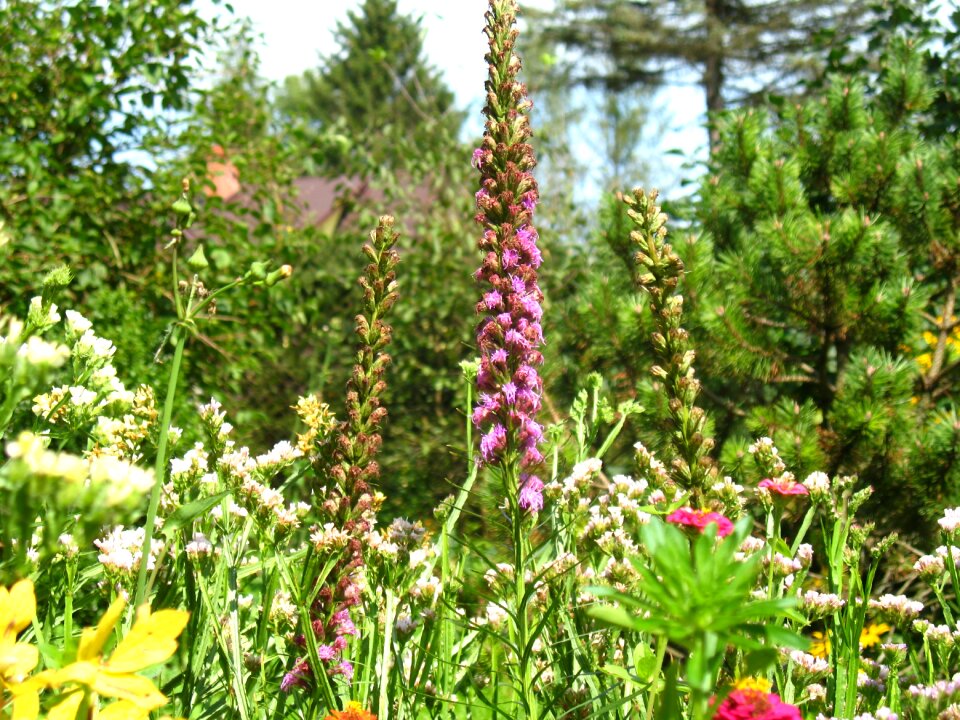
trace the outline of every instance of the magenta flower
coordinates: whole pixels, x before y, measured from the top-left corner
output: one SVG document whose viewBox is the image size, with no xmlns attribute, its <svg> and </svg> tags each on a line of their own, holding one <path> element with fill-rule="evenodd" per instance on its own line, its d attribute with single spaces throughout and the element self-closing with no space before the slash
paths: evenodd
<svg viewBox="0 0 960 720">
<path fill-rule="evenodd" d="M 713 716 L 713 720 L 803 720 L 799 708 L 782 702 L 778 695 L 766 693 L 760 690 L 746 689 L 732 691 L 719 706 Z M 710 704 L 715 704 L 715 699 Z"/>
<path fill-rule="evenodd" d="M 724 516 L 716 512 L 701 510 L 695 510 L 689 507 L 678 509 L 666 517 L 666 521 L 677 526 L 696 529 L 701 532 L 712 523 L 717 525 L 717 538 L 723 538 L 733 532 L 734 527 L 732 522 Z"/>
<path fill-rule="evenodd" d="M 782 497 L 797 496 L 804 496 L 809 495 L 809 490 L 801 483 L 791 479 L 782 477 L 775 480 L 768 478 L 762 480 L 758 485 L 758 489 L 765 489 L 773 495 L 777 495 Z"/>
<path fill-rule="evenodd" d="M 536 368 L 544 361 L 539 348 L 544 342 L 541 324 L 543 294 L 538 285 L 537 269 L 542 261 L 533 215 L 540 195 L 532 172 L 535 162 L 530 144 L 529 109 L 525 86 L 516 79 L 521 65 L 513 50 L 512 34 L 507 40 L 488 30 L 490 50 L 486 57 L 490 71 L 486 87 L 490 101 L 484 111 L 487 117 L 483 142 L 473 153 L 472 164 L 480 173 L 476 220 L 483 230 L 479 245 L 484 260 L 474 276 L 485 286 L 477 311 L 482 317 L 476 330 L 480 361 L 477 379 L 480 400 L 471 417 L 481 432 L 480 463 L 505 466 L 519 464 L 520 487 L 516 489 L 519 506 L 528 513 L 543 509 L 542 483 L 533 471 L 544 459 L 539 447 L 544 432 L 534 418 L 540 408 L 543 385 Z"/>
</svg>

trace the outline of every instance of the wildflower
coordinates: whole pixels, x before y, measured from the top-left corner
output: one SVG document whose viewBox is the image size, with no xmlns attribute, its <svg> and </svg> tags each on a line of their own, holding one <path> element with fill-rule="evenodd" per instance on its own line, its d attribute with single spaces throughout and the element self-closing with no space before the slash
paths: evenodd
<svg viewBox="0 0 960 720">
<path fill-rule="evenodd" d="M 94 540 L 94 545 L 101 551 L 98 557 L 100 563 L 104 565 L 106 569 L 122 576 L 131 576 L 138 571 L 142 560 L 142 549 L 145 530 L 141 527 L 126 530 L 121 526 L 116 526 L 106 537 Z M 147 566 L 150 570 L 154 569 L 156 561 L 162 550 L 162 544 L 154 540 L 151 544 L 150 555 Z"/>
<path fill-rule="evenodd" d="M 32 621 L 36 613 L 36 604 L 33 584 L 28 578 L 17 582 L 10 589 L 0 586 L 0 690 L 11 690 L 14 695 L 14 717 L 18 717 L 18 710 L 22 711 L 37 704 L 36 693 L 27 692 L 21 695 L 14 688 L 23 683 L 28 673 L 35 668 L 39 660 L 39 652 L 37 648 L 27 643 L 17 642 L 17 637 Z"/>
<path fill-rule="evenodd" d="M 804 694 L 807 700 L 812 703 L 825 702 L 827 698 L 827 689 L 822 684 L 816 683 L 810 683 L 804 689 Z"/>
<path fill-rule="evenodd" d="M 960 527 L 960 507 L 945 509 L 943 517 L 938 520 L 938 523 L 943 530 L 949 534 L 955 534 Z"/>
<path fill-rule="evenodd" d="M 768 693 L 754 689 L 736 690 L 731 692 L 717 708 L 712 720 L 801 720 L 800 710 L 795 706 L 783 703 L 778 695 Z M 711 702 L 711 706 L 717 703 L 715 697 Z"/>
<path fill-rule="evenodd" d="M 764 678 L 746 677 L 738 680 L 734 685 L 734 689 L 739 690 L 747 690 L 758 691 L 764 693 L 769 693 L 772 689 L 772 682 Z"/>
<path fill-rule="evenodd" d="M 879 612 L 882 616 L 895 622 L 903 622 L 915 618 L 923 609 L 923 604 L 901 595 L 884 594 L 877 600 L 870 599 L 869 604 L 870 608 Z"/>
<path fill-rule="evenodd" d="M 718 513 L 702 510 L 695 510 L 689 507 L 685 507 L 677 510 L 667 516 L 666 521 L 673 524 L 684 527 L 695 528 L 701 532 L 709 525 L 714 523 L 717 527 L 717 537 L 722 538 L 733 532 L 733 524 L 729 519 Z"/>
<path fill-rule="evenodd" d="M 65 310 L 67 332 L 68 336 L 82 336 L 84 333 L 92 328 L 92 323 L 81 314 L 73 310 Z"/>
<path fill-rule="evenodd" d="M 203 533 L 195 532 L 191 541 L 185 545 L 184 551 L 190 559 L 195 561 L 213 553 L 215 549 L 213 545 L 210 541 Z"/>
<path fill-rule="evenodd" d="M 765 478 L 758 485 L 759 490 L 766 490 L 769 494 L 786 498 L 793 496 L 802 496 L 809 495 L 809 489 L 804 485 L 794 480 L 791 474 L 787 473 L 775 479 Z"/>
<path fill-rule="evenodd" d="M 91 359 L 110 360 L 116 352 L 116 348 L 110 340 L 96 336 L 92 330 L 87 330 L 79 339 L 75 347 L 75 351 L 78 356 Z"/>
<path fill-rule="evenodd" d="M 112 652 L 108 660 L 102 657 L 103 650 L 124 610 L 125 601 L 121 596 L 111 605 L 95 629 L 85 629 L 81 637 L 75 661 L 62 669 L 42 672 L 33 678 L 41 687 L 60 688 L 66 685 L 82 685 L 85 689 L 74 689 L 61 701 L 61 705 L 79 704 L 85 691 L 131 703 L 144 714 L 165 704 L 167 699 L 150 679 L 134 674 L 138 671 L 166 661 L 176 650 L 178 637 L 189 619 L 189 613 L 179 610 L 167 609 L 152 613 L 146 604 L 138 608 L 134 625 Z"/>
<path fill-rule="evenodd" d="M 489 464 L 518 463 L 521 471 L 517 490 L 519 508 L 533 514 L 543 508 L 542 482 L 530 471 L 544 459 L 538 448 L 544 432 L 535 419 L 541 403 L 542 381 L 536 369 L 544 360 L 538 348 L 544 342 L 541 325 L 543 294 L 538 285 L 537 269 L 543 260 L 537 244 L 538 234 L 532 222 L 538 191 L 532 172 L 535 161 L 528 140 L 531 134 L 524 85 L 515 79 L 521 65 L 513 51 L 512 40 L 503 41 L 504 32 L 488 28 L 490 78 L 486 85 L 491 100 L 485 110 L 488 117 L 483 142 L 473 153 L 472 164 L 480 171 L 482 195 L 478 195 L 477 223 L 485 229 L 478 244 L 485 257 L 475 277 L 487 286 L 476 309 L 483 316 L 477 328 L 477 342 L 481 355 L 477 378 L 480 401 L 473 413 L 473 422 L 482 430 L 480 463 Z M 513 23 L 509 11 L 501 19 Z"/>
<path fill-rule="evenodd" d="M 884 623 L 873 623 L 864 627 L 861 632 L 859 642 L 860 648 L 867 648 L 879 644 L 882 640 L 882 635 L 890 631 L 891 627 Z"/>
<path fill-rule="evenodd" d="M 786 654 L 787 659 L 793 663 L 795 674 L 805 680 L 810 680 L 825 677 L 830 669 L 830 665 L 828 661 L 823 658 L 830 652 L 828 643 L 826 653 L 822 656 L 811 654 L 798 650 L 792 650 Z M 811 653 L 816 642 L 816 639 L 811 647 Z M 823 637 L 821 634 L 821 642 L 823 642 Z M 814 633 L 815 637 L 819 633 Z"/>
<path fill-rule="evenodd" d="M 828 593 L 821 593 L 814 590 L 810 590 L 800 595 L 800 605 L 809 615 L 813 619 L 820 618 L 837 612 L 844 607 L 846 601 L 836 594 Z"/>
<path fill-rule="evenodd" d="M 829 657 L 831 646 L 829 635 L 819 631 L 814 631 L 811 635 L 810 654 L 817 658 L 825 658 Z"/>
<path fill-rule="evenodd" d="M 40 296 L 34 296 L 30 302 L 28 312 L 28 320 L 36 326 L 40 328 L 47 328 L 59 322 L 61 318 L 56 304 L 50 303 L 45 306 Z"/>
<path fill-rule="evenodd" d="M 61 344 L 48 342 L 35 335 L 28 338 L 26 342 L 19 347 L 17 355 L 31 365 L 57 368 L 63 365 L 70 355 L 69 349 Z"/>
<path fill-rule="evenodd" d="M 924 555 L 919 558 L 914 565 L 913 568 L 922 578 L 928 582 L 935 582 L 942 576 L 945 571 L 945 566 L 944 559 L 938 556 Z"/>
<path fill-rule="evenodd" d="M 326 716 L 323 720 L 377 720 L 376 716 L 365 710 L 359 702 L 355 701 L 349 701 L 343 710 L 334 710 L 331 714 Z"/>
<path fill-rule="evenodd" d="M 829 498 L 830 490 L 830 479 L 826 474 L 820 471 L 812 472 L 802 483 L 810 493 L 811 499 L 815 502 L 820 502 Z"/>
</svg>

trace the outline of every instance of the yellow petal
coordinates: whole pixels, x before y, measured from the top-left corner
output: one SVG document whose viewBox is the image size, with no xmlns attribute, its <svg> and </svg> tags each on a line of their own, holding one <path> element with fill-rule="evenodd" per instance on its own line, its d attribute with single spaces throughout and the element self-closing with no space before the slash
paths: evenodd
<svg viewBox="0 0 960 720">
<path fill-rule="evenodd" d="M 34 586 L 31 580 L 25 579 L 14 584 L 10 591 L 10 599 L 13 612 L 13 623 L 17 634 L 30 625 L 36 613 L 36 606 Z"/>
<path fill-rule="evenodd" d="M 98 666 L 95 662 L 84 661 L 76 662 L 58 670 L 47 670 L 32 677 L 34 681 L 48 688 L 56 688 L 68 683 L 76 683 L 91 686 L 98 672 Z"/>
<path fill-rule="evenodd" d="M 16 682 L 35 668 L 39 660 L 39 652 L 34 646 L 24 643 L 19 643 L 14 645 L 0 646 L 0 677 L 9 682 Z"/>
<path fill-rule="evenodd" d="M 84 697 L 84 692 L 80 689 L 69 694 L 59 703 L 47 713 L 47 720 L 75 720 L 80 705 Z"/>
<path fill-rule="evenodd" d="M 11 720 L 37 720 L 40 710 L 37 686 L 25 682 L 10 689 L 13 695 L 12 712 Z"/>
<path fill-rule="evenodd" d="M 152 681 L 147 678 L 137 675 L 124 673 L 116 674 L 105 671 L 99 671 L 96 675 L 91 686 L 94 691 L 102 696 L 128 700 L 149 711 L 166 704 L 167 698 L 159 690 Z"/>
<path fill-rule="evenodd" d="M 17 582 L 9 590 L 0 586 L 0 645 L 14 642 L 18 634 L 31 623 L 36 611 L 36 606 L 33 583 L 28 578 Z"/>
<path fill-rule="evenodd" d="M 97 720 L 139 720 L 148 718 L 150 714 L 150 710 L 141 707 L 127 700 L 121 700 L 101 709 L 97 715 Z"/>
<path fill-rule="evenodd" d="M 166 661 L 176 650 L 176 639 L 183 630 L 189 618 L 189 612 L 178 610 L 161 610 L 151 615 L 148 605 L 144 605 L 139 608 L 136 622 L 114 651 L 106 664 L 108 671 L 121 673 L 136 671 Z"/>
<path fill-rule="evenodd" d="M 77 661 L 93 660 L 99 657 L 112 631 L 122 615 L 126 602 L 121 595 L 113 602 L 99 622 L 95 630 L 85 629 L 82 634 L 77 654 Z"/>
</svg>

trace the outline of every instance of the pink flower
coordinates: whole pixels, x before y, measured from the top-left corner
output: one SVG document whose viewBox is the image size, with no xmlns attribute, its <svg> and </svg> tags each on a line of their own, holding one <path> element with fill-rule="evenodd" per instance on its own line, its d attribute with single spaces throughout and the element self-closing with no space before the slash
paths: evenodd
<svg viewBox="0 0 960 720">
<path fill-rule="evenodd" d="M 701 510 L 695 510 L 689 507 L 685 507 L 676 510 L 667 517 L 665 521 L 679 526 L 695 528 L 702 532 L 709 524 L 713 523 L 717 525 L 717 537 L 722 538 L 733 532 L 734 526 L 730 520 L 719 513 Z"/>
<path fill-rule="evenodd" d="M 782 702 L 778 695 L 766 693 L 760 690 L 750 689 L 732 691 L 719 706 L 713 716 L 713 720 L 803 720 L 799 708 Z M 711 701 L 711 706 L 715 704 L 716 698 Z"/>
<path fill-rule="evenodd" d="M 543 500 L 542 491 L 544 486 L 542 481 L 536 475 L 527 475 L 525 474 L 521 476 L 521 487 L 518 501 L 520 508 L 528 512 L 537 512 L 543 508 Z"/>
<path fill-rule="evenodd" d="M 772 494 L 784 497 L 809 495 L 808 489 L 801 483 L 788 478 L 780 478 L 775 480 L 767 478 L 762 480 L 758 485 L 758 489 L 764 489 Z"/>
</svg>

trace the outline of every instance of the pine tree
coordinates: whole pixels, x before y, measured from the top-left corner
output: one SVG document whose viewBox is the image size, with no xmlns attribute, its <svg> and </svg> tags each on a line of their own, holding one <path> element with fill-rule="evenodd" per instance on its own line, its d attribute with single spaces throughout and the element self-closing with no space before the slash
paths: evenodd
<svg viewBox="0 0 960 720">
<path fill-rule="evenodd" d="M 829 44 L 831 36 L 845 38 L 859 27 L 867 15 L 868 0 L 666 0 L 661 2 L 609 0 L 562 0 L 550 14 L 532 14 L 535 31 L 574 53 L 581 83 L 621 89 L 632 86 L 662 86 L 666 77 L 681 78 L 684 71 L 698 73 L 709 113 L 722 111 L 730 101 L 739 102 L 766 94 L 771 88 L 782 94 L 816 73 L 811 50 L 815 40 Z"/>
<path fill-rule="evenodd" d="M 320 66 L 301 75 L 288 77 L 278 101 L 279 110 L 290 118 L 307 120 L 319 130 L 338 129 L 350 139 L 356 149 L 365 151 L 370 162 L 395 164 L 403 154 L 414 154 L 436 143 L 439 138 L 454 138 L 462 122 L 462 114 L 454 109 L 454 95 L 424 58 L 419 20 L 398 13 L 397 0 L 365 0 L 358 12 L 349 12 L 347 22 L 338 24 L 335 35 L 339 46 L 338 53 L 322 58 Z M 346 170 L 339 166 L 334 172 Z"/>
<path fill-rule="evenodd" d="M 737 397 L 737 405 L 719 424 L 734 427 L 723 450 L 724 463 L 736 465 L 752 435 L 771 435 L 787 461 L 801 472 L 824 469 L 834 474 L 855 474 L 875 488 L 880 520 L 916 531 L 915 515 L 960 498 L 960 428 L 951 398 L 960 370 L 960 336 L 956 304 L 960 273 L 960 143 L 949 137 L 940 142 L 924 141 L 922 130 L 936 92 L 929 82 L 922 56 L 908 42 L 899 42 L 884 58 L 876 88 L 868 88 L 857 79 L 831 78 L 823 98 L 787 106 L 776 119 L 757 109 L 723 116 L 718 121 L 719 141 L 701 190 L 698 217 L 714 255 L 699 297 L 699 347 L 705 348 L 705 383 L 722 395 Z"/>
</svg>

